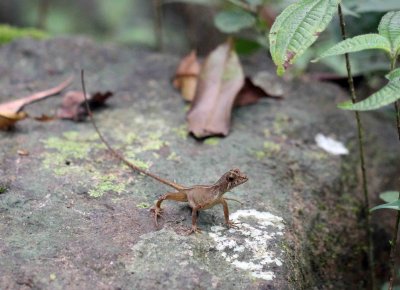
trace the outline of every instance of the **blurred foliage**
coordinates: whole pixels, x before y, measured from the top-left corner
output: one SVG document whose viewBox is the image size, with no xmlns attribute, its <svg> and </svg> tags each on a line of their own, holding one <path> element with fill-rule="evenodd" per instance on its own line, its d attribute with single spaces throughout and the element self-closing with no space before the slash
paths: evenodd
<svg viewBox="0 0 400 290">
<path fill-rule="evenodd" d="M 24 37 L 30 37 L 36 39 L 43 39 L 49 36 L 46 32 L 37 29 L 31 28 L 18 28 L 7 25 L 0 25 L 0 45 L 3 44 L 10 42 L 15 39 L 16 39 Z"/>
<path fill-rule="evenodd" d="M 61 0 L 1 0 L 0 7 L 0 21 L 19 27 L 40 27 L 51 35 L 66 35 L 87 34 L 101 41 L 110 41 L 127 44 L 142 45 L 155 48 L 157 44 L 156 34 L 155 3 L 159 3 L 162 11 L 162 30 L 164 45 L 168 51 L 178 52 L 184 52 L 192 48 L 193 38 L 202 38 L 194 43 L 208 47 L 206 44 L 211 41 L 207 32 L 197 30 L 195 23 L 200 23 L 200 29 L 206 29 L 202 23 L 207 22 L 213 25 L 223 33 L 235 37 L 237 52 L 245 54 L 254 53 L 261 48 L 266 49 L 268 45 L 267 35 L 270 25 L 265 13 L 273 18 L 285 8 L 297 0 L 150 0 L 85 0 L 69 2 Z M 400 0 L 343 0 L 346 16 L 347 28 L 350 36 L 374 32 L 378 23 L 384 12 L 391 10 L 400 10 Z M 321 64 L 308 66 L 308 61 L 316 56 L 322 50 L 341 40 L 338 23 L 336 19 L 320 37 L 320 42 L 311 48 L 310 52 L 298 61 L 292 72 L 299 75 L 308 69 L 334 72 L 339 75 L 344 75 L 342 57 L 335 57 L 323 60 Z M 353 57 L 351 57 L 356 74 L 367 74 L 387 67 L 387 63 L 384 57 L 366 52 Z M 195 12 L 199 6 L 214 12 L 214 20 L 208 15 L 188 13 L 185 5 L 193 7 Z M 16 33 L 2 30 L 0 34 L 1 42 L 13 40 L 9 35 L 17 35 Z M 34 38 L 38 34 L 32 30 L 21 29 Z M 221 42 L 224 35 L 219 35 Z"/>
</svg>

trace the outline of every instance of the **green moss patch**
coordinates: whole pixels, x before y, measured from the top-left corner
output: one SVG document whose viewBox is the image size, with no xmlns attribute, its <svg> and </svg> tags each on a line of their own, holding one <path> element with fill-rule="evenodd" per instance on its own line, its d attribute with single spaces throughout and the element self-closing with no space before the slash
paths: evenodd
<svg viewBox="0 0 400 290">
<path fill-rule="evenodd" d="M 48 37 L 48 35 L 46 32 L 32 28 L 20 28 L 14 27 L 7 25 L 0 25 L 0 45 L 8 43 L 16 39 L 21 38 L 28 37 L 36 39 L 44 39 Z"/>
</svg>

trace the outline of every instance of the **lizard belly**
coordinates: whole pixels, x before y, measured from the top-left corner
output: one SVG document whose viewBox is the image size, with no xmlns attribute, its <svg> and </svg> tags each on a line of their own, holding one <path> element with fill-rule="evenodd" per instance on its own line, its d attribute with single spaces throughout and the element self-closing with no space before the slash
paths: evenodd
<svg viewBox="0 0 400 290">
<path fill-rule="evenodd" d="M 216 192 L 210 188 L 204 187 L 193 187 L 188 193 L 187 191 L 187 196 L 189 204 L 192 208 L 198 208 L 198 210 L 202 210 L 207 209 L 212 207 L 220 202 L 220 198 L 219 197 L 218 192 Z"/>
<path fill-rule="evenodd" d="M 208 203 L 207 204 L 207 205 L 201 207 L 199 210 L 205 210 L 210 208 L 220 203 L 220 199 L 215 199 L 215 200 Z"/>
</svg>

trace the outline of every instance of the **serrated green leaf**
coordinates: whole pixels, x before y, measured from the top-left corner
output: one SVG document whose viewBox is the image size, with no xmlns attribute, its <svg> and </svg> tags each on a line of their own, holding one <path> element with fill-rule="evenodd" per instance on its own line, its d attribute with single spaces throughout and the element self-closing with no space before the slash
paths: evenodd
<svg viewBox="0 0 400 290">
<path fill-rule="evenodd" d="M 379 34 L 388 38 L 391 43 L 393 43 L 396 38 L 400 36 L 400 11 L 393 11 L 385 14 L 382 18 L 378 27 Z"/>
<path fill-rule="evenodd" d="M 357 103 L 352 103 L 351 101 L 347 101 L 340 104 L 337 106 L 341 109 L 347 110 L 364 111 L 377 109 L 384 106 L 392 103 L 399 99 L 400 99 L 400 81 L 395 80 L 388 83 L 388 84 L 378 91 L 366 99 Z"/>
<path fill-rule="evenodd" d="M 396 201 L 384 204 L 371 208 L 370 211 L 374 211 L 380 209 L 389 209 L 400 210 L 400 200 L 396 200 Z"/>
<path fill-rule="evenodd" d="M 400 11 L 394 11 L 386 13 L 381 20 L 378 28 L 379 34 L 385 37 L 389 40 L 391 47 L 391 56 L 394 57 L 396 53 L 399 48 L 395 46 L 395 42 L 400 35 Z"/>
<path fill-rule="evenodd" d="M 398 37 L 394 40 L 393 47 L 396 48 L 394 57 L 397 58 L 397 57 L 400 53 L 400 36 Z"/>
<path fill-rule="evenodd" d="M 296 58 L 303 54 L 311 44 L 313 44 L 320 34 L 328 25 L 337 9 L 337 6 L 340 0 L 302 0 L 287 7 L 276 19 L 269 33 L 270 47 L 270 52 L 274 62 L 277 66 L 277 71 L 278 75 L 282 75 L 288 66 L 294 62 Z"/>
<path fill-rule="evenodd" d="M 214 23 L 217 28 L 221 31 L 227 33 L 232 33 L 240 31 L 242 29 L 251 27 L 255 24 L 256 20 L 254 16 L 246 11 L 240 10 L 231 10 L 229 11 L 223 11 L 217 14 L 214 19 Z"/>
<path fill-rule="evenodd" d="M 399 192 L 397 191 L 388 191 L 381 193 L 379 196 L 382 200 L 388 203 L 390 203 L 399 200 Z"/>
<path fill-rule="evenodd" d="M 389 81 L 393 81 L 400 80 L 400 68 L 398 68 L 385 75 L 385 78 L 389 80 Z"/>
<path fill-rule="evenodd" d="M 354 52 L 365 50 L 374 49 L 380 49 L 385 51 L 389 53 L 391 52 L 391 48 L 389 40 L 383 36 L 378 34 L 366 34 L 360 35 L 355 37 L 344 40 L 338 43 L 324 52 L 315 60 L 313 62 L 317 61 L 322 58 Z"/>
</svg>

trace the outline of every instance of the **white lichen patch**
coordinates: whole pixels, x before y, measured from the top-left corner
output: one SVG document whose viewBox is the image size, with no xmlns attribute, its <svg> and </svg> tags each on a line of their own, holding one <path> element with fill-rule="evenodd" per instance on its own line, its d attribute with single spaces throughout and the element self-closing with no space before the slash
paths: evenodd
<svg viewBox="0 0 400 290">
<path fill-rule="evenodd" d="M 335 155 L 345 155 L 349 154 L 349 150 L 345 147 L 343 143 L 337 141 L 330 137 L 327 137 L 322 134 L 318 134 L 315 136 L 315 140 L 318 146 L 327 152 L 332 154 Z"/>
<path fill-rule="evenodd" d="M 280 256 L 283 252 L 278 249 L 277 242 L 277 237 L 283 235 L 284 226 L 282 218 L 267 212 L 262 212 L 252 209 L 246 210 L 238 210 L 229 217 L 233 222 L 237 223 L 238 228 L 229 230 L 220 226 L 213 226 L 209 235 L 216 243 L 215 248 L 221 252 L 221 256 L 227 261 L 239 269 L 247 271 L 254 277 L 266 280 L 271 280 L 275 277 L 274 268 L 282 266 L 282 261 Z"/>
</svg>

